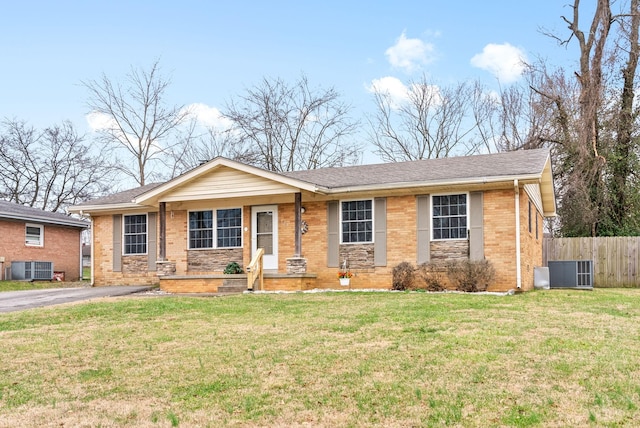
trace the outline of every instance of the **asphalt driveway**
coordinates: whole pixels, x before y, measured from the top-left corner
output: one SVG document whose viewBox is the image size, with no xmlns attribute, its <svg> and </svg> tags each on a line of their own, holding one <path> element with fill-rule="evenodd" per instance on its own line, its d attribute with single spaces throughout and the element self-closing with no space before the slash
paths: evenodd
<svg viewBox="0 0 640 428">
<path fill-rule="evenodd" d="M 95 287 L 63 288 L 35 290 L 0 292 L 0 313 L 17 311 L 34 308 L 92 299 L 101 297 L 118 296 L 128 295 L 148 290 L 152 288 L 147 286 L 107 286 L 103 287 Z"/>
</svg>

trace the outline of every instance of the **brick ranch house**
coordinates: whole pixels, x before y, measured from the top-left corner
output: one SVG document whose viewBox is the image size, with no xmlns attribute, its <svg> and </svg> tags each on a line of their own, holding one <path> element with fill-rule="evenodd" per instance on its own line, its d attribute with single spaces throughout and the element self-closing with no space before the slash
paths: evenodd
<svg viewBox="0 0 640 428">
<path fill-rule="evenodd" d="M 162 289 L 174 292 L 216 292 L 226 276 L 221 273 L 229 262 L 235 261 L 245 268 L 259 248 L 263 248 L 264 290 L 300 290 L 318 288 L 339 288 L 337 274 L 345 259 L 353 275 L 350 288 L 391 288 L 393 267 L 404 261 L 420 264 L 432 260 L 446 260 L 451 258 L 488 259 L 496 268 L 496 279 L 490 290 L 533 289 L 533 268 L 542 264 L 543 217 L 555 216 L 556 206 L 550 156 L 546 148 L 495 154 L 276 173 L 222 158 L 216 158 L 172 180 L 125 191 L 72 207 L 71 211 L 91 216 L 93 232 L 92 283 L 97 286 L 123 284 L 159 284 Z"/>
<path fill-rule="evenodd" d="M 63 214 L 50 212 L 5 201 L 0 201 L 0 260 L 0 279 L 8 279 L 7 270 L 10 274 L 12 262 L 53 262 L 53 271 L 64 272 L 65 281 L 77 281 L 82 277 L 81 262 L 81 232 L 89 226 L 87 221 L 75 219 Z"/>
</svg>

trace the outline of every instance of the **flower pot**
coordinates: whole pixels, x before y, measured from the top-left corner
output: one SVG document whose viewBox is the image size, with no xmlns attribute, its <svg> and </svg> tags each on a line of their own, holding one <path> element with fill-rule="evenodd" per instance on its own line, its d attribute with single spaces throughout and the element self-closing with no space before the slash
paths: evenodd
<svg viewBox="0 0 640 428">
<path fill-rule="evenodd" d="M 342 286 L 349 286 L 350 282 L 350 278 L 339 278 L 340 284 Z"/>
</svg>

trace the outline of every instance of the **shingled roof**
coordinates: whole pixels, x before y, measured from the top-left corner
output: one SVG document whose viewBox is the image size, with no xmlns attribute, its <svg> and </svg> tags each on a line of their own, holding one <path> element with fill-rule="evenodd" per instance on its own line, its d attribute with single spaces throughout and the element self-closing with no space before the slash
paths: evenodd
<svg viewBox="0 0 640 428">
<path fill-rule="evenodd" d="M 82 228 L 85 228 L 89 226 L 88 222 L 70 217 L 65 214 L 45 211 L 35 208 L 0 200 L 0 219 L 20 220 L 23 221 L 49 224 Z"/>
<path fill-rule="evenodd" d="M 451 181 L 463 181 L 474 178 L 489 178 L 523 176 L 541 174 L 546 164 L 549 154 L 548 149 L 536 149 L 483 155 L 466 156 L 377 164 L 287 172 L 282 175 L 300 180 L 330 189 L 353 186 L 364 186 L 385 185 L 397 183 L 421 183 Z"/>
<path fill-rule="evenodd" d="M 82 208 L 83 206 L 106 205 L 117 205 L 131 202 L 134 198 L 147 192 L 163 184 L 164 183 L 152 183 L 139 187 L 133 188 L 85 202 L 74 206 L 74 208 Z"/>
<path fill-rule="evenodd" d="M 549 149 L 537 149 L 481 155 L 454 157 L 402 162 L 340 167 L 278 173 L 273 172 L 219 157 L 197 167 L 165 183 L 153 183 L 93 200 L 70 208 L 72 212 L 118 209 L 136 209 L 143 205 L 156 203 L 162 194 L 186 184 L 220 167 L 230 168 L 307 191 L 327 194 L 357 191 L 410 188 L 457 184 L 473 184 L 495 182 L 508 182 L 516 179 L 522 182 L 541 183 L 544 188 L 543 192 L 550 201 L 547 207 L 549 213 L 555 212 L 555 201 L 549 153 Z"/>
</svg>

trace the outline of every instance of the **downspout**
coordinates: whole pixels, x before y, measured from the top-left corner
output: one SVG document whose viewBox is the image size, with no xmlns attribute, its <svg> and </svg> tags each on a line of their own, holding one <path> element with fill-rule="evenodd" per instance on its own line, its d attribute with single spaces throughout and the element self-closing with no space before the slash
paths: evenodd
<svg viewBox="0 0 640 428">
<path fill-rule="evenodd" d="M 93 288 L 94 284 L 94 274 L 95 270 L 94 263 L 95 265 L 94 249 L 95 245 L 94 240 L 94 235 L 95 231 L 94 224 L 94 217 L 91 217 L 91 236 L 90 243 L 91 241 L 90 256 L 91 257 L 90 264 L 90 270 L 91 268 L 90 277 L 90 284 Z"/>
<path fill-rule="evenodd" d="M 517 289 L 521 289 L 521 284 L 522 280 L 521 275 L 521 259 L 520 236 L 520 218 L 519 195 L 519 184 L 517 179 L 514 179 L 515 201 L 515 233 L 516 255 L 516 283 Z"/>
<path fill-rule="evenodd" d="M 85 231 L 82 229 L 80 229 L 79 238 L 79 281 L 83 281 L 83 242 L 82 233 Z"/>
</svg>

